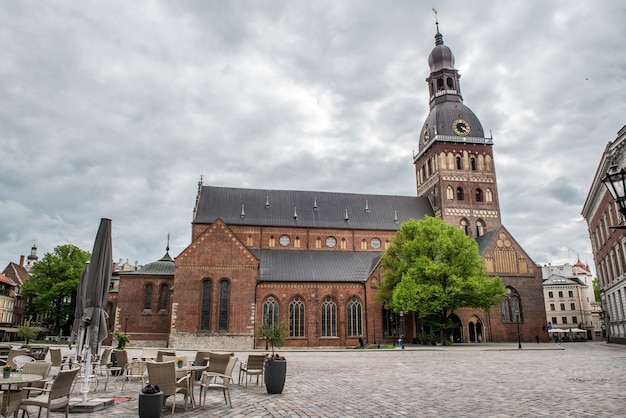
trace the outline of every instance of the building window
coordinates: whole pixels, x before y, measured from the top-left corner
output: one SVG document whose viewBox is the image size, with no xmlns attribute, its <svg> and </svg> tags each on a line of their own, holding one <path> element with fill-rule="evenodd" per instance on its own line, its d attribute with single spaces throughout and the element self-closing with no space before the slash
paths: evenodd
<svg viewBox="0 0 626 418">
<path fill-rule="evenodd" d="M 507 293 L 507 297 L 501 301 L 502 321 L 505 322 L 511 322 L 522 321 L 523 319 L 521 308 L 519 295 L 515 289 L 509 287 L 506 289 Z"/>
<path fill-rule="evenodd" d="M 337 307 L 335 303 L 331 297 L 326 297 L 321 307 L 321 337 L 337 337 Z"/>
<path fill-rule="evenodd" d="M 381 243 L 380 239 L 376 238 L 372 238 L 371 242 L 371 246 L 373 249 L 377 249 L 380 248 L 381 244 Z"/>
<path fill-rule="evenodd" d="M 399 314 L 390 310 L 383 309 L 383 337 L 393 337 L 399 335 L 400 318 Z"/>
<path fill-rule="evenodd" d="M 461 170 L 462 168 L 462 160 L 460 156 L 457 156 L 456 159 L 456 166 L 457 170 Z"/>
<path fill-rule="evenodd" d="M 557 317 L 552 317 L 552 324 L 556 325 L 557 323 L 558 325 Z"/>
<path fill-rule="evenodd" d="M 486 202 L 492 202 L 493 200 L 493 195 L 492 191 L 488 188 L 485 193 L 485 198 Z"/>
<path fill-rule="evenodd" d="M 460 228 L 463 229 L 464 233 L 469 236 L 469 222 L 465 219 L 461 219 L 460 224 Z"/>
<path fill-rule="evenodd" d="M 246 245 L 249 246 L 253 246 L 253 237 L 250 235 L 248 235 L 246 241 Z"/>
<path fill-rule="evenodd" d="M 577 316 L 573 316 L 572 319 L 572 323 L 574 324 L 578 324 Z"/>
<path fill-rule="evenodd" d="M 300 248 L 301 244 L 301 241 L 299 237 L 296 237 L 294 241 L 294 247 L 296 248 Z"/>
<path fill-rule="evenodd" d="M 571 297 L 574 297 L 573 291 L 571 290 L 568 291 L 568 295 L 571 299 Z"/>
<path fill-rule="evenodd" d="M 572 310 L 576 310 L 576 304 L 574 303 L 570 303 L 570 309 Z"/>
<path fill-rule="evenodd" d="M 229 282 L 225 279 L 220 280 L 219 300 L 218 323 L 218 330 L 222 331 L 226 331 L 228 328 L 228 316 L 229 294 Z"/>
<path fill-rule="evenodd" d="M 153 289 L 153 285 L 148 283 L 145 287 L 144 308 L 144 310 L 151 310 L 152 297 Z"/>
<path fill-rule="evenodd" d="M 568 322 L 567 317 L 562 317 L 562 324 L 568 324 Z"/>
<path fill-rule="evenodd" d="M 168 302 L 169 288 L 167 284 L 163 284 L 160 289 L 160 293 L 159 308 L 160 311 L 167 311 L 168 309 Z"/>
<path fill-rule="evenodd" d="M 563 297 L 563 291 L 558 291 L 558 297 L 561 298 Z"/>
<path fill-rule="evenodd" d="M 550 291 L 548 293 L 549 298 L 553 298 L 554 296 L 553 297 L 553 293 L 554 292 Z"/>
<path fill-rule="evenodd" d="M 470 166 L 472 171 L 476 171 L 476 161 L 475 157 L 471 157 L 470 162 Z"/>
<path fill-rule="evenodd" d="M 274 326 L 278 324 L 279 316 L 279 307 L 278 302 L 273 296 L 269 296 L 265 301 L 263 305 L 263 325 Z"/>
<path fill-rule="evenodd" d="M 462 188 L 460 187 L 458 187 L 456 191 L 456 194 L 457 200 L 461 201 L 464 200 L 464 192 Z"/>
<path fill-rule="evenodd" d="M 453 200 L 454 198 L 454 190 L 451 185 L 450 187 L 449 184 L 446 189 L 446 196 L 448 200 Z"/>
<path fill-rule="evenodd" d="M 361 242 L 361 248 L 362 250 L 366 250 L 367 248 L 367 242 L 364 238 Z"/>
<path fill-rule="evenodd" d="M 550 309 L 551 311 L 555 311 L 556 310 L 555 305 L 554 303 L 550 303 Z"/>
<path fill-rule="evenodd" d="M 305 326 L 304 328 L 305 320 L 304 303 L 300 297 L 295 297 L 291 302 L 289 306 L 289 337 L 305 337 Z"/>
<path fill-rule="evenodd" d="M 481 189 L 479 188 L 478 187 L 475 191 L 475 196 L 476 202 L 482 202 L 483 200 L 483 194 Z"/>
<path fill-rule="evenodd" d="M 482 220 L 478 220 L 476 224 L 476 229 L 477 235 L 478 237 L 484 235 L 485 230 L 486 226 L 484 222 Z"/>
<path fill-rule="evenodd" d="M 340 242 L 340 248 L 342 249 L 346 249 L 347 247 L 347 242 L 345 238 L 342 238 Z"/>
<path fill-rule="evenodd" d="M 318 249 L 322 248 L 322 241 L 320 237 L 317 237 L 316 240 L 315 244 L 315 248 Z"/>
<path fill-rule="evenodd" d="M 357 298 L 353 296 L 347 306 L 346 324 L 347 328 L 347 337 L 358 337 L 362 335 L 362 306 L 360 302 Z"/>
<path fill-rule="evenodd" d="M 269 247 L 275 247 L 275 238 L 274 236 L 270 236 L 269 241 Z"/>
<path fill-rule="evenodd" d="M 211 280 L 204 280 L 202 283 L 202 293 L 201 314 L 200 329 L 205 330 L 210 330 L 210 320 L 211 302 L 212 288 L 212 284 Z"/>
<path fill-rule="evenodd" d="M 560 303 L 560 310 L 562 311 L 566 310 L 565 305 L 565 303 Z"/>
</svg>

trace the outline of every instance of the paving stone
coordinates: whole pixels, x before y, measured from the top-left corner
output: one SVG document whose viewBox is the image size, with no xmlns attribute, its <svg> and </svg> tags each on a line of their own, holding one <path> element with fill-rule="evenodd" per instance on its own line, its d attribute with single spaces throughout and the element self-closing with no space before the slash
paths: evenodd
<svg viewBox="0 0 626 418">
<path fill-rule="evenodd" d="M 440 347 L 407 346 L 406 350 L 280 350 L 288 359 L 287 379 L 284 392 L 280 395 L 268 395 L 263 385 L 248 384 L 248 387 L 235 385 L 231 388 L 232 408 L 225 404 L 221 391 L 208 393 L 205 406 L 183 411 L 182 396 L 178 395 L 175 417 L 190 418 L 213 416 L 240 418 L 292 417 L 543 417 L 556 415 L 564 417 L 626 417 L 624 394 L 626 387 L 626 346 L 594 342 L 559 344 L 527 344 L 519 351 L 516 344 L 481 344 Z M 125 392 L 110 387 L 107 394 L 100 392 L 92 396 L 116 398 L 114 405 L 102 411 L 80 414 L 80 418 L 125 418 L 138 416 L 138 394 L 142 384 L 135 381 L 126 385 Z M 172 402 L 168 398 L 162 417 L 168 417 Z M 240 359 L 245 359 L 248 353 L 236 353 Z M 200 385 L 196 385 L 196 400 Z M 238 376 L 238 367 L 232 375 Z"/>
</svg>

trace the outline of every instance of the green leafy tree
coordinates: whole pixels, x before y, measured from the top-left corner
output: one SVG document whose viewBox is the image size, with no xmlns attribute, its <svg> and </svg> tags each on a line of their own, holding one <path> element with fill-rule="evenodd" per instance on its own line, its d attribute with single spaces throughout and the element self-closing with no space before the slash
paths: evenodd
<svg viewBox="0 0 626 418">
<path fill-rule="evenodd" d="M 57 334 L 62 327 L 68 333 L 73 321 L 76 303 L 76 294 L 80 278 L 86 262 L 90 259 L 90 253 L 82 250 L 74 245 L 68 244 L 55 247 L 52 253 L 46 253 L 42 259 L 33 265 L 30 278 L 25 282 L 22 288 L 22 295 L 27 301 L 25 312 L 26 316 L 32 319 L 39 317 L 44 318 L 48 325 L 52 326 L 52 333 Z"/>
<path fill-rule="evenodd" d="M 450 326 L 451 317 L 455 310 L 464 307 L 489 310 L 506 296 L 505 288 L 499 277 L 489 277 L 475 241 L 464 234 L 462 230 L 446 223 L 441 218 L 427 217 L 422 220 L 411 220 L 403 224 L 382 257 L 383 278 L 377 296 L 377 300 L 393 311 L 414 312 L 421 321 L 440 331 L 440 341 L 444 341 L 444 330 Z"/>
<path fill-rule="evenodd" d="M 23 325 L 19 326 L 17 334 L 18 338 L 24 339 L 25 340 L 25 344 L 29 344 L 29 341 L 35 338 L 38 334 L 38 332 L 35 328 L 30 326 L 29 322 L 27 322 Z"/>
<path fill-rule="evenodd" d="M 599 282 L 597 277 L 595 277 L 592 282 L 593 286 L 594 294 L 596 303 L 597 302 L 601 302 L 601 296 L 600 291 Z"/>
</svg>

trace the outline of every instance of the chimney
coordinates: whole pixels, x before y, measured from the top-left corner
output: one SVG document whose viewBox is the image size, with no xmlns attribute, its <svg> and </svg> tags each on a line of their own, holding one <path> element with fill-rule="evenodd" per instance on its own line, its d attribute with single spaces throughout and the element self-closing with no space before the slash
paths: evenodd
<svg viewBox="0 0 626 418">
<path fill-rule="evenodd" d="M 24 267 L 25 256 L 23 255 L 21 255 L 20 258 L 20 266 Z"/>
</svg>

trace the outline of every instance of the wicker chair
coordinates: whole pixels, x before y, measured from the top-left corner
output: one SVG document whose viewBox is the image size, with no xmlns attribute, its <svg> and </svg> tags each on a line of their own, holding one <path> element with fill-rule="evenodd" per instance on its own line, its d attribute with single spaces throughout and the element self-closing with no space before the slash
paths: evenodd
<svg viewBox="0 0 626 418">
<path fill-rule="evenodd" d="M 132 381 L 132 379 L 141 379 L 142 383 L 142 386 L 145 385 L 146 377 L 145 375 L 146 371 L 146 362 L 142 360 L 133 360 L 127 364 L 124 373 L 124 381 L 122 385 L 121 392 L 123 392 L 125 387 L 126 383 Z"/>
<path fill-rule="evenodd" d="M 35 406 L 39 408 L 38 418 L 41 414 L 41 409 L 46 408 L 47 412 L 46 417 L 49 418 L 51 410 L 55 410 L 60 408 L 65 407 L 65 417 L 68 418 L 69 408 L 69 403 L 72 384 L 80 368 L 74 368 L 67 370 L 60 370 L 58 374 L 52 383 L 49 388 L 37 388 L 25 387 L 21 390 L 29 391 L 30 390 L 43 391 L 42 395 L 32 398 L 23 398 L 19 408 L 26 411 L 28 406 Z"/>
<path fill-rule="evenodd" d="M 231 357 L 229 353 L 217 353 L 211 352 L 209 356 L 209 361 L 208 366 L 206 371 L 214 373 L 224 374 L 229 361 Z"/>
<path fill-rule="evenodd" d="M 202 365 L 206 366 L 208 363 L 208 357 L 209 359 L 211 353 L 208 351 L 198 351 L 196 354 L 194 361 L 194 365 L 196 366 L 200 366 Z M 200 380 L 203 371 L 199 371 L 195 373 L 195 380 Z"/>
<path fill-rule="evenodd" d="M 186 412 L 189 397 L 191 396 L 190 389 L 190 378 L 188 374 L 181 378 L 177 379 L 176 374 L 176 362 L 147 362 L 148 380 L 150 385 L 158 385 L 163 394 L 165 403 L 168 397 L 172 396 L 172 417 L 174 413 L 176 402 L 176 394 L 180 393 L 184 395 L 184 409 Z"/>
<path fill-rule="evenodd" d="M 14 357 L 13 357 L 12 361 L 14 365 L 14 369 L 18 371 L 22 371 L 21 370 L 26 363 L 35 362 L 35 358 L 32 357 L 27 355 L 18 355 Z"/>
<path fill-rule="evenodd" d="M 14 358 L 21 355 L 26 355 L 28 351 L 27 349 L 14 348 L 12 347 L 9 352 L 8 356 L 5 362 L 5 363 L 10 365 L 12 369 L 17 369 L 17 367 L 15 363 L 14 362 Z"/>
<path fill-rule="evenodd" d="M 159 350 L 157 351 L 156 362 L 163 362 L 163 356 L 175 356 L 176 354 L 176 352 L 175 351 L 167 350 Z"/>
<path fill-rule="evenodd" d="M 258 386 L 259 380 L 259 376 L 261 376 L 261 384 L 263 381 L 263 376 L 265 363 L 267 358 L 264 354 L 262 355 L 249 355 L 247 361 L 242 363 L 240 367 L 238 383 L 241 384 L 242 375 L 245 379 L 245 384 L 246 388 L 250 376 L 257 376 L 256 382 Z"/>
<path fill-rule="evenodd" d="M 60 370 L 62 369 L 66 361 L 67 361 L 67 357 L 62 357 L 62 353 L 60 348 L 50 348 L 49 351 L 50 355 L 50 359 L 53 368 Z"/>
<path fill-rule="evenodd" d="M 222 390 L 225 401 L 232 409 L 232 404 L 230 396 L 230 386 L 232 379 L 232 372 L 236 363 L 237 359 L 229 356 L 229 360 L 226 366 L 224 373 L 219 373 L 207 371 L 203 372 L 199 396 L 200 398 L 201 405 L 204 406 L 206 401 L 206 395 L 209 390 Z"/>
</svg>

